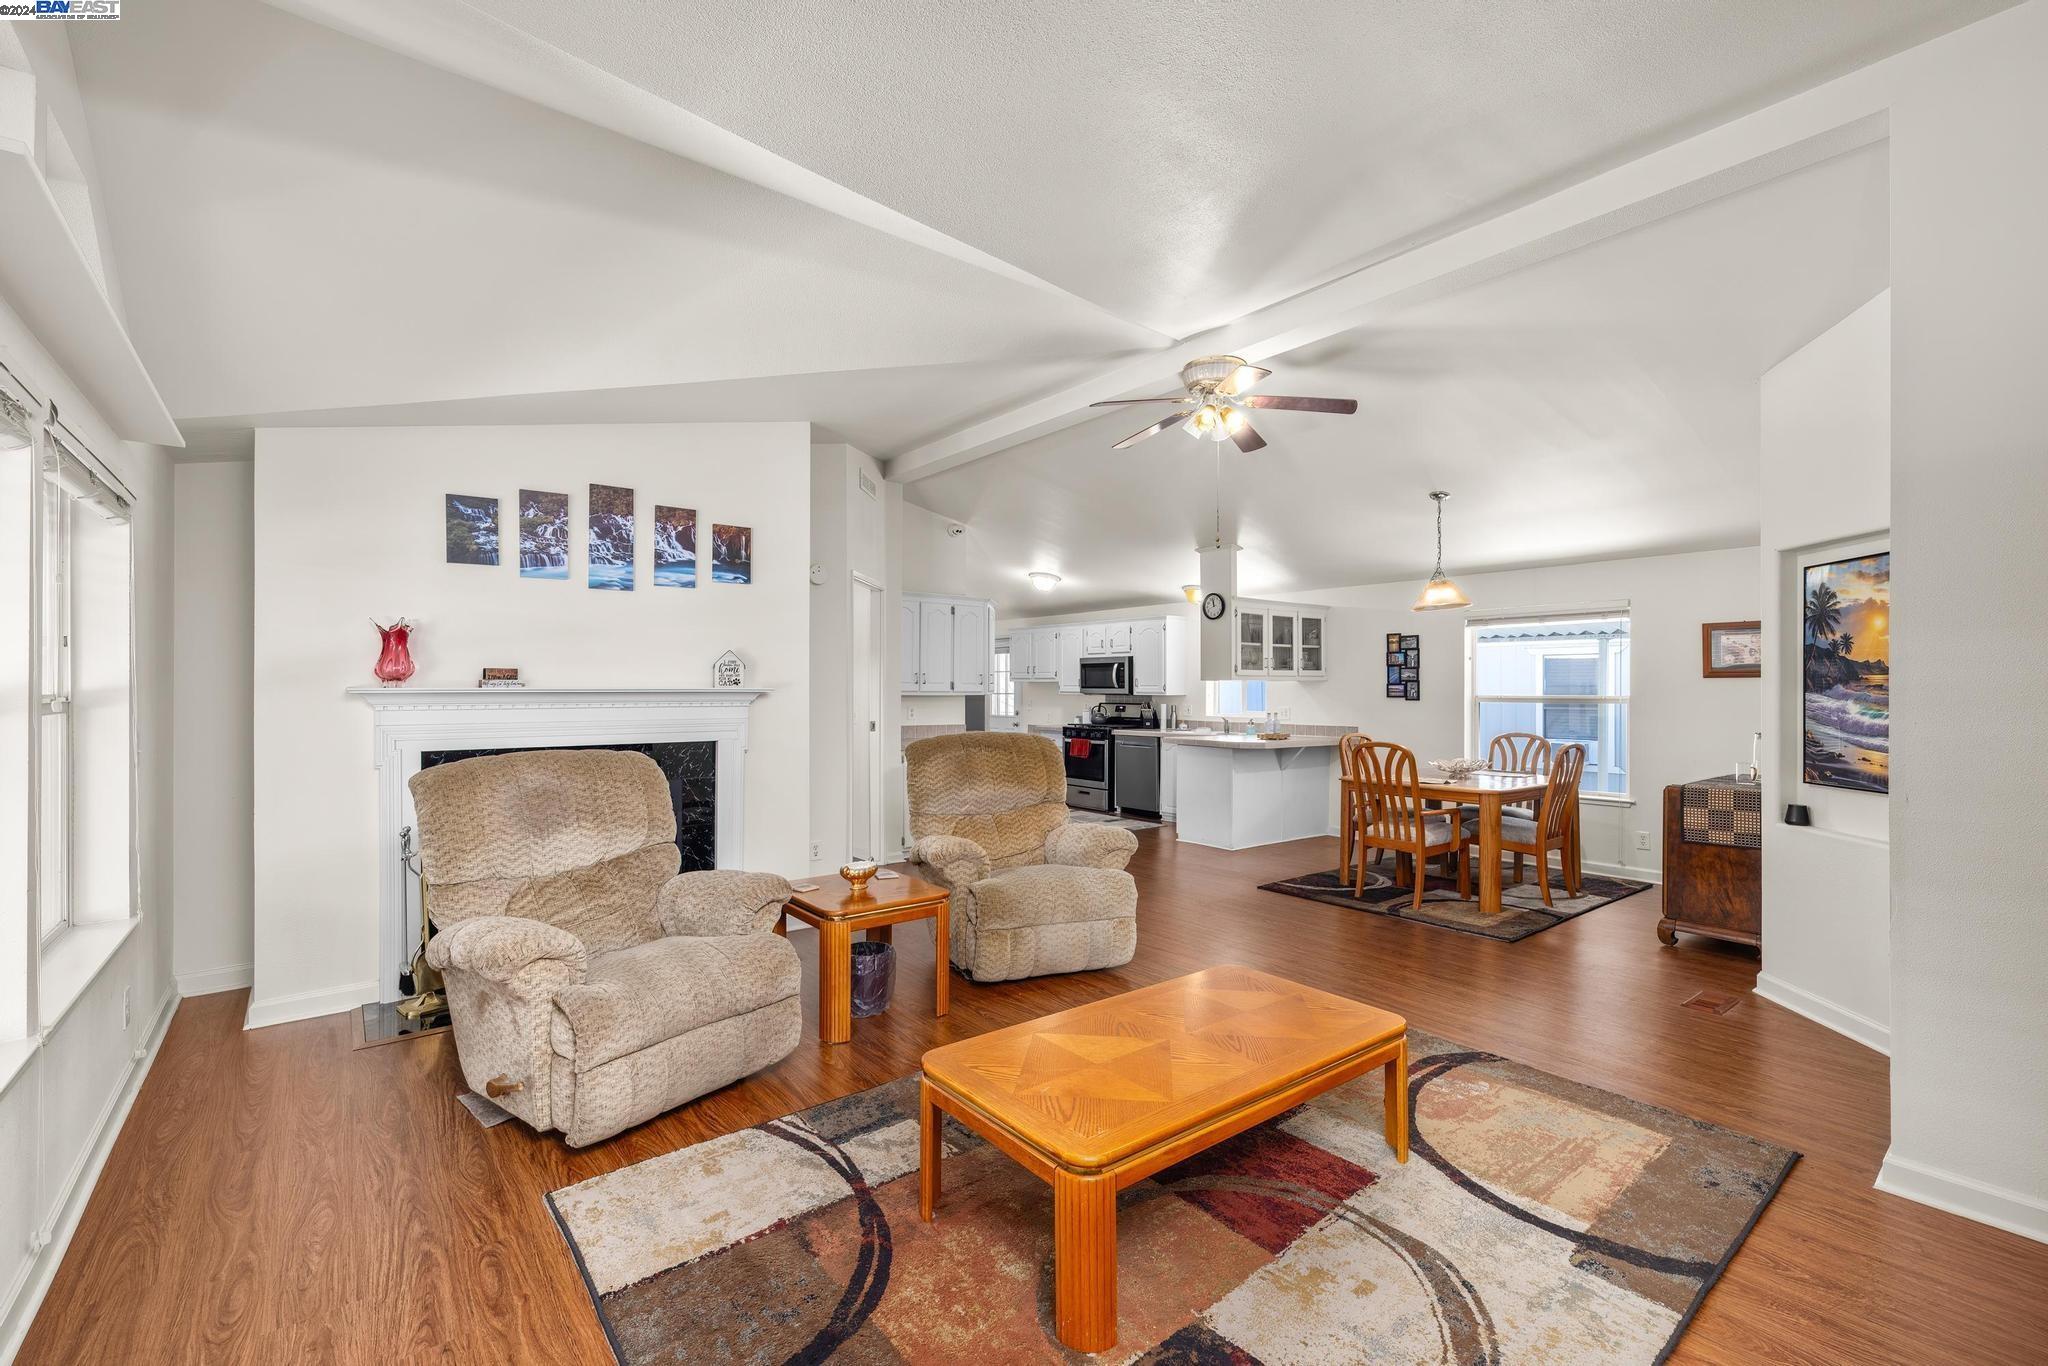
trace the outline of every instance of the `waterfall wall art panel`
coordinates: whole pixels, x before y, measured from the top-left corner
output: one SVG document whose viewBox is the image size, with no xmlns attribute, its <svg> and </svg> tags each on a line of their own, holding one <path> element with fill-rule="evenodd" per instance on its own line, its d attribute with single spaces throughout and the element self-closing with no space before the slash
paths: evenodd
<svg viewBox="0 0 2048 1366">
<path fill-rule="evenodd" d="M 654 586 L 694 587 L 696 583 L 697 519 L 695 509 L 656 505 L 654 512 L 653 579 Z"/>
<path fill-rule="evenodd" d="M 451 564 L 494 566 L 499 563 L 498 498 L 448 493 L 444 498 L 446 561 Z"/>
<path fill-rule="evenodd" d="M 589 551 L 588 584 L 591 589 L 630 590 L 634 587 L 635 495 L 634 489 L 594 483 L 589 486 Z"/>
<path fill-rule="evenodd" d="M 521 489 L 518 494 L 520 575 L 527 578 L 566 580 L 568 576 L 569 526 L 569 496 L 565 493 Z"/>
</svg>

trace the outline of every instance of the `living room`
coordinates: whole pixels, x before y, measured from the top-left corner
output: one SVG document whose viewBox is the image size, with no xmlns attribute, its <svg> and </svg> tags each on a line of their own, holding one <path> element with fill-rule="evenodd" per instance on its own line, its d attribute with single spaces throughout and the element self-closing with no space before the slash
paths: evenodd
<svg viewBox="0 0 2048 1366">
<path fill-rule="evenodd" d="M 2048 0 L 1419 11 L 1406 7 L 623 7 L 583 16 L 514 0 L 398 5 L 372 0 L 77 1 L 0 24 L 0 511 L 14 526 L 13 904 L 0 958 L 0 1361 L 933 1361 L 2021 1361 L 2048 1336 L 2047 973 L 2019 850 L 2041 759 L 2044 399 L 2028 363 L 2044 352 Z"/>
</svg>

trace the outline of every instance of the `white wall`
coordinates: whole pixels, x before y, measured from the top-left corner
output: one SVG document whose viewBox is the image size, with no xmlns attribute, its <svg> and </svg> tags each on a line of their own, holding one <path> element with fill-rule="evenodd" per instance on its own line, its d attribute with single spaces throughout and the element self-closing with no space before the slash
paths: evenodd
<svg viewBox="0 0 2048 1366">
<path fill-rule="evenodd" d="M 1661 792 L 1670 784 L 1729 771 L 1749 758 L 1760 690 L 1756 680 L 1702 678 L 1699 630 L 1703 622 L 1755 618 L 1758 598 L 1755 550 L 1735 549 L 1484 574 L 1454 574 L 1480 613 L 1629 604 L 1631 610 L 1632 700 L 1630 709 L 1631 805 L 1586 800 L 1582 806 L 1586 864 L 1637 876 L 1655 877 L 1661 867 Z M 1420 578 L 1388 584 L 1319 590 L 1286 598 L 1329 605 L 1327 680 L 1271 683 L 1268 703 L 1297 723 L 1355 725 L 1366 734 L 1410 747 L 1421 762 L 1466 753 L 1465 613 L 1410 611 Z M 1385 697 L 1385 635 L 1396 631 L 1422 638 L 1422 699 L 1414 703 Z M 1647 834 L 1648 849 L 1637 848 L 1637 834 Z"/>
<path fill-rule="evenodd" d="M 260 430 L 257 434 L 254 495 L 254 973 L 251 1020 L 267 1022 L 331 1012 L 373 998 L 378 971 L 377 870 L 376 809 L 369 710 L 342 690 L 369 680 L 377 642 L 370 620 L 414 619 L 415 684 L 471 684 L 485 665 L 518 666 L 529 685 L 709 685 L 712 661 L 729 648 L 746 660 L 749 682 L 769 690 L 750 718 L 744 867 L 801 870 L 808 859 L 810 444 L 807 423 Z M 713 521 L 747 524 L 756 531 L 752 585 L 652 586 L 649 520 L 655 502 L 695 507 L 703 545 Z M 638 587 L 629 593 L 586 588 L 583 533 L 589 482 L 620 484 L 638 491 Z M 520 487 L 569 492 L 574 539 L 568 581 L 521 579 L 512 551 L 513 506 Z M 443 494 L 496 495 L 508 552 L 495 568 L 444 563 Z"/>
<path fill-rule="evenodd" d="M 2048 670 L 2048 559 L 2048 390 L 2040 371 L 2048 349 L 2048 261 L 2039 232 L 2048 212 L 2048 5 L 2034 0 L 1925 46 L 1891 113 L 1894 332 L 1892 497 L 1894 573 L 1892 809 L 1892 1142 L 1879 1185 L 2048 1240 L 2048 936 L 2043 935 L 2038 863 L 2048 742 L 2040 695 Z"/>
<path fill-rule="evenodd" d="M 4 300 L 0 300 L 0 359 L 41 394 L 55 399 L 70 426 L 135 495 L 133 526 L 136 682 L 133 703 L 137 757 L 135 842 L 138 918 L 133 929 L 60 1015 L 44 1007 L 44 1037 L 30 1045 L 0 1043 L 0 1058 L 12 1062 L 24 1046 L 31 1050 L 17 1071 L 0 1071 L 0 1151 L 12 1159 L 0 1163 L 0 1360 L 12 1353 L 55 1269 L 175 1001 L 171 969 L 172 924 L 168 911 L 171 874 L 172 672 L 169 624 L 174 568 L 171 551 L 172 508 L 168 457 L 161 449 L 119 442 L 70 379 L 62 373 Z"/>
<path fill-rule="evenodd" d="M 189 996 L 250 985 L 253 960 L 253 655 L 254 643 L 253 500 L 255 466 L 250 461 L 178 464 L 174 474 L 176 494 L 175 719 L 181 752 L 174 779 L 174 839 L 193 856 L 178 861 L 174 880 L 174 967 L 181 995 Z"/>
<path fill-rule="evenodd" d="M 1759 610 L 1767 642 L 1759 724 L 1764 734 L 1763 962 L 1757 993 L 1880 1050 L 1889 1047 L 1890 975 L 1889 801 L 1884 795 L 1809 785 L 1802 781 L 1802 567 L 1884 547 L 1891 516 L 1891 294 L 1887 290 L 1767 372 L 1760 385 L 1761 521 L 1760 582 L 1767 586 Z M 1813 825 L 1799 828 L 1782 821 L 1787 802 L 1808 805 Z"/>
</svg>

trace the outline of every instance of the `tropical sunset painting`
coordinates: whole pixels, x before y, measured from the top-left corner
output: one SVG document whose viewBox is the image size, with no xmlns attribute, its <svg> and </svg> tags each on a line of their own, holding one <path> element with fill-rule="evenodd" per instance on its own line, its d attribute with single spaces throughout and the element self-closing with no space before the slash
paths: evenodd
<svg viewBox="0 0 2048 1366">
<path fill-rule="evenodd" d="M 1803 634 L 1804 686 L 1804 782 L 1881 793 L 1888 793 L 1889 747 L 1889 650 L 1890 641 L 1889 552 L 1809 567 L 1804 573 Z"/>
</svg>

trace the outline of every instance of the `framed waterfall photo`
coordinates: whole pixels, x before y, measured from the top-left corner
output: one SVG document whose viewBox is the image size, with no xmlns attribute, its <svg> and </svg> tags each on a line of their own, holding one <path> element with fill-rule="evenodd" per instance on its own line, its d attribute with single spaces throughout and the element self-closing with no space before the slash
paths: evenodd
<svg viewBox="0 0 2048 1366">
<path fill-rule="evenodd" d="M 653 582 L 655 586 L 695 587 L 696 583 L 697 520 L 695 509 L 656 505 L 654 513 Z"/>
<path fill-rule="evenodd" d="M 521 489 L 518 494 L 520 575 L 525 578 L 564 580 L 568 579 L 569 498 L 568 494 Z"/>
<path fill-rule="evenodd" d="M 1888 793 L 1890 712 L 1889 707 L 1889 551 L 1806 567 L 1803 574 L 1802 661 L 1803 781 L 1809 784 L 1878 793 Z"/>
<path fill-rule="evenodd" d="M 495 566 L 499 563 L 499 500 L 494 497 L 448 494 L 444 498 L 446 562 L 452 564 Z"/>
<path fill-rule="evenodd" d="M 588 585 L 591 589 L 632 590 L 634 585 L 635 521 L 635 491 L 630 488 L 592 483 L 589 487 L 588 525 L 589 540 Z"/>
</svg>

